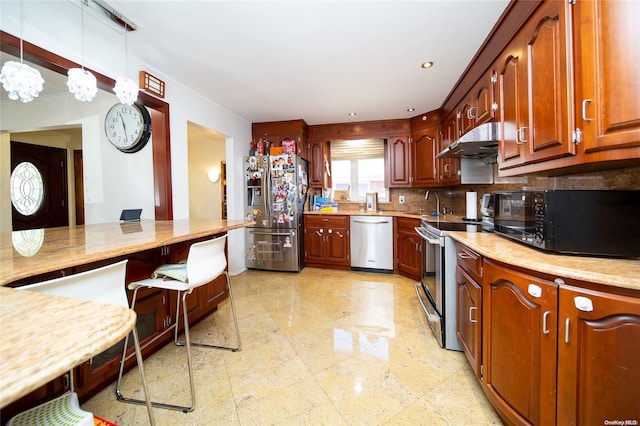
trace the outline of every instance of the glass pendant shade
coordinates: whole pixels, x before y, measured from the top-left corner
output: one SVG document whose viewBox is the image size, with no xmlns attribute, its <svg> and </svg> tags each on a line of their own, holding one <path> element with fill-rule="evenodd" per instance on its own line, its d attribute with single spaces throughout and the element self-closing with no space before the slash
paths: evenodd
<svg viewBox="0 0 640 426">
<path fill-rule="evenodd" d="M 94 75 L 87 71 L 81 68 L 73 68 L 68 70 L 68 79 L 67 84 L 70 92 L 74 94 L 75 98 L 80 101 L 91 101 L 97 92 L 97 81 Z"/>
<path fill-rule="evenodd" d="M 136 83 L 130 79 L 123 77 L 119 77 L 116 81 L 114 91 L 120 102 L 124 104 L 131 105 L 137 100 L 138 94 L 138 87 Z"/>
<path fill-rule="evenodd" d="M 44 81 L 39 71 L 23 63 L 12 61 L 8 61 L 3 66 L 0 75 L 0 82 L 8 93 L 9 98 L 13 100 L 19 100 L 24 103 L 32 101 L 43 89 Z"/>
</svg>

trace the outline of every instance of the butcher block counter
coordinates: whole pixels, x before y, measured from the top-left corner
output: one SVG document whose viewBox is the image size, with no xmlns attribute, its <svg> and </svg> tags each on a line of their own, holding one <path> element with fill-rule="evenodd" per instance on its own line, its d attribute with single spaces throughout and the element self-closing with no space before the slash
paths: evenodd
<svg viewBox="0 0 640 426">
<path fill-rule="evenodd" d="M 164 221 L 143 220 L 138 222 L 97 224 L 0 233 L 0 285 L 6 285 L 18 280 L 63 269 L 123 256 L 147 250 L 220 234 L 252 224 L 254 222 L 241 220 L 186 220 Z"/>
</svg>

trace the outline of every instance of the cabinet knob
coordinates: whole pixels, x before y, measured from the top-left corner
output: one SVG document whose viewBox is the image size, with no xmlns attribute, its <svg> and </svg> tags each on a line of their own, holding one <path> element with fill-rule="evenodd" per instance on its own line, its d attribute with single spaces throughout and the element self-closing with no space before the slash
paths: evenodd
<svg viewBox="0 0 640 426">
<path fill-rule="evenodd" d="M 576 308 L 581 311 L 585 312 L 589 312 L 593 311 L 593 302 L 589 298 L 582 296 L 577 296 L 575 297 L 574 298 L 574 303 Z"/>
<path fill-rule="evenodd" d="M 542 294 L 542 290 L 541 287 L 535 284 L 530 283 L 528 286 L 528 293 L 532 296 L 538 298 L 540 298 Z"/>
</svg>

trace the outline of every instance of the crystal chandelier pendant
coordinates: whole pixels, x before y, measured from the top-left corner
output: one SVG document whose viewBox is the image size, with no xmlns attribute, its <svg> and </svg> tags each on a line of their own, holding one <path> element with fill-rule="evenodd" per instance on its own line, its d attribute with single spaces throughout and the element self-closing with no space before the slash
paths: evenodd
<svg viewBox="0 0 640 426">
<path fill-rule="evenodd" d="M 136 83 L 130 79 L 123 77 L 119 77 L 116 81 L 114 91 L 120 102 L 124 104 L 131 105 L 137 100 L 138 94 L 138 87 Z"/>
<path fill-rule="evenodd" d="M 44 81 L 39 71 L 23 63 L 12 61 L 8 61 L 3 66 L 0 75 L 0 82 L 8 93 L 9 98 L 13 100 L 19 100 L 24 103 L 32 101 L 43 89 Z"/>
<path fill-rule="evenodd" d="M 68 70 L 68 79 L 67 84 L 70 92 L 74 94 L 75 98 L 80 101 L 91 101 L 97 93 L 97 81 L 94 75 L 87 71 L 81 68 L 73 68 Z"/>
</svg>

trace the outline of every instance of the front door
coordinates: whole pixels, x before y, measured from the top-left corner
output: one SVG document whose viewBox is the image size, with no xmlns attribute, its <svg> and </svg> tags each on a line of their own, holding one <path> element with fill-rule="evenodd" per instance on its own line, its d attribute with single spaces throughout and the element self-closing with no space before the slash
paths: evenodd
<svg viewBox="0 0 640 426">
<path fill-rule="evenodd" d="M 20 143 L 11 141 L 11 180 L 12 222 L 14 231 L 19 230 L 68 226 L 69 222 L 68 212 L 67 163 L 66 149 Z"/>
</svg>

